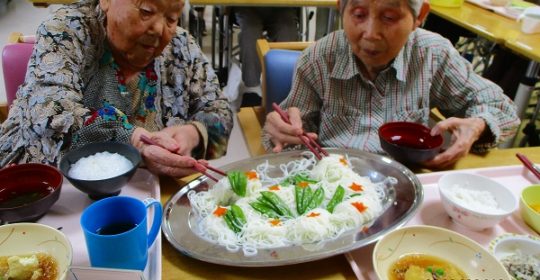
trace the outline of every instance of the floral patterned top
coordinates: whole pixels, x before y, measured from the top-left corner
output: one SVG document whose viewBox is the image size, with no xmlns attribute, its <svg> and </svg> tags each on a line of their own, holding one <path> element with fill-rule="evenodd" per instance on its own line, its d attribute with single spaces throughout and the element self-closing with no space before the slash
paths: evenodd
<svg viewBox="0 0 540 280">
<path fill-rule="evenodd" d="M 228 102 L 221 92 L 217 78 L 211 65 L 194 40 L 184 29 L 178 28 L 176 34 L 160 56 L 133 81 L 120 85 L 115 69 L 115 63 L 108 60 L 106 35 L 104 25 L 104 15 L 99 7 L 99 0 L 83 0 L 74 4 L 61 7 L 38 28 L 34 50 L 30 59 L 25 80 L 17 92 L 17 98 L 12 105 L 7 119 L 0 128 L 0 165 L 9 161 L 26 162 L 58 163 L 63 152 L 89 142 L 102 141 L 117 141 L 129 143 L 131 134 L 136 126 L 141 126 L 151 131 L 156 131 L 168 126 L 192 123 L 199 131 L 204 144 L 195 156 L 210 159 L 224 155 L 233 124 L 232 115 Z"/>
</svg>

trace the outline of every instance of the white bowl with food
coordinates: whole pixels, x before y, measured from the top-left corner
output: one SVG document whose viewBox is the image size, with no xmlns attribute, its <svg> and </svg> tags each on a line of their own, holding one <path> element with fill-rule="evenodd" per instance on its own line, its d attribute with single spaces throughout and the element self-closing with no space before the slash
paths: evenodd
<svg viewBox="0 0 540 280">
<path fill-rule="evenodd" d="M 493 255 L 479 244 L 471 239 L 458 233 L 442 228 L 430 226 L 410 226 L 393 231 L 383 237 L 375 246 L 372 257 L 374 269 L 379 279 L 389 279 L 393 280 L 406 279 L 511 279 L 509 274 Z"/>
<path fill-rule="evenodd" d="M 69 267 L 72 261 L 72 249 L 70 241 L 63 233 L 56 229 L 42 224 L 34 223 L 17 223 L 0 226 L 0 279 L 57 279 L 61 280 L 66 279 Z"/>
<path fill-rule="evenodd" d="M 521 235 L 510 233 L 506 233 L 496 238 L 490 242 L 490 249 L 496 258 L 500 261 L 510 274 L 510 275 L 516 279 L 540 279 L 540 238 L 528 235 Z"/>
<path fill-rule="evenodd" d="M 517 200 L 511 191 L 500 183 L 486 177 L 474 174 L 464 173 L 449 173 L 441 177 L 438 182 L 439 192 L 442 203 L 447 213 L 452 217 L 453 221 L 466 227 L 477 231 L 492 227 L 507 217 L 518 208 L 518 204 Z"/>
</svg>

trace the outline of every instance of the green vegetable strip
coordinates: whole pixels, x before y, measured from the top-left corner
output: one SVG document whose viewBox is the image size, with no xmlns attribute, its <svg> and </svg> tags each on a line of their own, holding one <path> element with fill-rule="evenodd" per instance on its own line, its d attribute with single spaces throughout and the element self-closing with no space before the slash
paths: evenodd
<svg viewBox="0 0 540 280">
<path fill-rule="evenodd" d="M 319 187 L 314 193 L 308 205 L 305 210 L 305 212 L 309 211 L 318 207 L 322 202 L 324 198 L 324 191 L 322 187 Z"/>
<path fill-rule="evenodd" d="M 333 196 L 328 203 L 326 209 L 331 213 L 333 213 L 334 209 L 337 205 L 343 201 L 345 190 L 342 186 L 338 186 Z"/>
<path fill-rule="evenodd" d="M 276 212 L 282 216 L 289 217 L 293 217 L 292 213 L 288 207 L 282 199 L 274 193 L 269 191 L 263 191 L 261 193 L 264 199 L 271 204 Z"/>
<path fill-rule="evenodd" d="M 242 209 L 238 206 L 235 204 L 234 203 L 231 207 L 231 211 L 236 221 L 238 221 L 241 226 L 243 226 L 247 221 L 244 214 Z"/>
<path fill-rule="evenodd" d="M 259 202 L 261 201 L 255 201 L 250 203 L 250 205 L 257 211 L 264 215 L 265 215 L 271 218 L 279 218 L 280 216 L 275 210 L 270 207 L 269 207 L 264 203 Z"/>
<path fill-rule="evenodd" d="M 313 196 L 313 192 L 311 188 L 310 187 L 306 187 L 302 189 L 304 193 L 302 198 L 302 202 L 303 208 L 301 213 L 299 213 L 300 215 L 304 214 L 309 206 L 310 202 L 311 201 Z"/>
<path fill-rule="evenodd" d="M 304 213 L 305 207 L 303 203 L 303 199 L 305 194 L 305 188 L 300 188 L 302 187 L 295 186 L 295 197 L 297 209 L 298 214 L 301 215 Z"/>
<path fill-rule="evenodd" d="M 241 229 L 239 228 L 233 223 L 232 218 L 232 214 L 228 214 L 231 212 L 230 211 L 226 211 L 228 212 L 223 216 L 225 221 L 227 225 L 233 232 L 237 233 L 241 231 Z"/>
<path fill-rule="evenodd" d="M 246 193 L 247 185 L 247 179 L 246 175 L 242 172 L 238 171 L 231 171 L 227 173 L 227 176 L 232 189 L 236 194 L 242 197 L 245 197 Z"/>
</svg>

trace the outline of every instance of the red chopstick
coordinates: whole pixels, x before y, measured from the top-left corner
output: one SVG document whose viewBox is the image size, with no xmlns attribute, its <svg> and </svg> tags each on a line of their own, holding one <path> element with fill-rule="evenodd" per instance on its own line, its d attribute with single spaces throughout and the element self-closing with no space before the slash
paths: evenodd
<svg viewBox="0 0 540 280">
<path fill-rule="evenodd" d="M 300 139 L 303 143 L 319 160 L 322 159 L 321 153 L 324 157 L 329 155 L 327 151 L 322 148 L 316 141 L 308 136 L 307 133 L 303 132 L 303 134 L 299 136 Z M 290 120 L 287 113 L 280 108 L 278 104 L 274 103 L 273 102 L 272 106 L 274 110 L 278 113 L 283 121 L 289 124 L 291 124 Z"/>
<path fill-rule="evenodd" d="M 536 168 L 532 162 L 524 155 L 520 153 L 516 153 L 516 155 L 520 161 L 524 164 L 525 167 L 529 170 L 539 179 L 540 179 L 540 173 Z"/>
<path fill-rule="evenodd" d="M 193 169 L 204 174 L 204 175 L 218 183 L 218 179 L 209 174 L 208 175 L 207 169 L 209 169 L 223 176 L 227 176 L 226 173 L 216 168 L 209 165 L 204 165 L 195 160 L 195 165 L 194 163 Z M 140 135 L 140 140 L 144 143 L 150 145 L 155 145 L 164 148 L 164 147 L 160 145 L 156 142 L 150 138 L 145 135 Z"/>
</svg>

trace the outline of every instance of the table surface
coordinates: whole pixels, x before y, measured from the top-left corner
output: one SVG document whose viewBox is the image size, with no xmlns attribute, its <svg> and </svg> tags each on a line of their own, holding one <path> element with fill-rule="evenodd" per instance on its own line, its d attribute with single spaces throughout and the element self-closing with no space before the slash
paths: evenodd
<svg viewBox="0 0 540 280">
<path fill-rule="evenodd" d="M 260 268 L 245 268 L 231 267 L 207 263 L 182 255 L 163 238 L 162 279 L 210 279 L 214 278 L 231 279 L 298 279 L 300 274 L 302 279 L 356 279 L 345 257 L 340 255 L 318 261 L 275 268 L 270 267 Z M 521 164 L 514 154 L 520 152 L 526 155 L 534 162 L 540 162 L 540 147 L 521 148 L 494 150 L 483 155 L 471 154 L 459 161 L 451 170 L 511 165 Z M 249 134 L 245 134 L 248 145 L 255 147 L 260 146 L 260 123 L 256 116 L 260 108 L 242 108 L 238 115 L 240 125 L 244 128 L 250 128 L 252 133 L 258 133 L 259 137 Z M 194 177 L 189 177 L 178 181 L 168 178 L 161 178 L 161 195 L 162 203 L 166 203 L 169 198 L 184 184 Z M 417 173 L 429 172 L 429 170 L 416 170 Z M 258 151 L 250 148 L 250 151 Z"/>
<path fill-rule="evenodd" d="M 431 5 L 431 12 L 442 18 L 462 27 L 483 37 L 491 41 L 504 46 L 532 60 L 540 61 L 540 34 L 525 34 L 521 32 L 520 23 L 516 21 L 493 12 L 473 4 L 466 2 L 459 8 L 450 8 Z"/>
<path fill-rule="evenodd" d="M 236 6 L 282 6 L 297 7 L 301 6 L 312 7 L 337 7 L 337 0 L 189 0 L 190 5 L 213 5 Z"/>
</svg>

